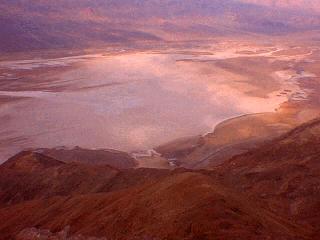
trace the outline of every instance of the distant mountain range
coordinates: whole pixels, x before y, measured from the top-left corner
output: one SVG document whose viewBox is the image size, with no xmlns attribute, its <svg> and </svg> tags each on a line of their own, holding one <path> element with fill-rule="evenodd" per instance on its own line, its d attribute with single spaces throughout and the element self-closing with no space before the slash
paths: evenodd
<svg viewBox="0 0 320 240">
<path fill-rule="evenodd" d="M 275 8 L 286 8 L 294 10 L 303 10 L 311 12 L 320 12 L 320 1 L 318 0 L 240 0 L 241 2 L 248 3 L 253 3 L 259 5 L 267 6 Z"/>
<path fill-rule="evenodd" d="M 259 34 L 276 35 L 289 33 L 298 31 L 318 29 L 320 25 L 319 8 L 319 1 L 284 1 L 226 0 L 222 1 L 214 0 L 114 0 L 59 0 L 55 1 L 15 0 L 8 0 L 0 2 L 0 33 L 1 37 L 0 48 L 2 52 L 65 48 L 80 48 L 98 46 L 105 44 L 130 44 L 143 41 L 192 40 L 207 39 L 214 36 Z"/>
</svg>

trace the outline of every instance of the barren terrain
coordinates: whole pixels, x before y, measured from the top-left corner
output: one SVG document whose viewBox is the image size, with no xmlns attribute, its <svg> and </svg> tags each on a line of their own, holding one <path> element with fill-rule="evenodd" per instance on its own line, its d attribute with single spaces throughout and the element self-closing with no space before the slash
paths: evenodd
<svg viewBox="0 0 320 240">
<path fill-rule="evenodd" d="M 22 60 L 6 58 L 0 62 L 1 100 L 0 116 L 3 120 L 0 131 L 2 160 L 23 149 L 65 146 L 70 147 L 78 146 L 88 148 L 112 148 L 127 151 L 146 150 L 182 137 L 191 136 L 212 132 L 217 124 L 227 119 L 244 115 L 269 112 L 255 117 L 256 121 L 273 127 L 266 127 L 260 132 L 242 129 L 237 138 L 260 134 L 268 136 L 283 131 L 318 115 L 318 99 L 316 93 L 319 71 L 316 66 L 320 51 L 315 47 L 302 45 L 298 46 L 276 42 L 272 44 L 254 43 L 247 40 L 219 41 L 218 43 L 190 48 L 174 48 L 170 47 L 158 49 L 126 50 L 94 52 L 84 56 L 80 55 L 50 58 L 50 54 L 34 58 L 27 54 L 26 59 L 20 56 Z M 224 141 L 227 141 L 227 133 L 224 133 Z"/>
</svg>

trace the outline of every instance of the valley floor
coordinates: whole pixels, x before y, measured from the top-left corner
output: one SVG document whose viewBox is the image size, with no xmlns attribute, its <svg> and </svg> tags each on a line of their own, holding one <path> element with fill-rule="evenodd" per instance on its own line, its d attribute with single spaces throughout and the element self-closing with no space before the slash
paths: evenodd
<svg viewBox="0 0 320 240">
<path fill-rule="evenodd" d="M 224 136 L 225 142 L 218 142 L 209 135 L 199 140 L 215 145 L 213 152 L 199 153 L 203 159 L 215 154 L 216 149 L 231 143 L 249 142 L 258 136 L 265 138 L 273 137 L 317 116 L 319 112 L 319 72 L 318 63 L 320 51 L 316 43 L 298 41 L 294 45 L 288 40 L 268 41 L 241 39 L 229 40 L 219 39 L 213 42 L 202 43 L 186 48 L 183 43 L 173 46 L 149 47 L 138 49 L 121 49 L 93 50 L 71 53 L 59 53 L 48 52 L 2 57 L 0 64 L 0 116 L 2 123 L 0 130 L 0 161 L 4 160 L 23 149 L 36 148 L 71 147 L 78 146 L 91 149 L 104 148 L 112 148 L 131 152 L 155 148 L 173 140 L 212 132 L 216 126 L 216 133 Z M 162 152 L 165 156 L 178 157 L 167 147 Z M 230 131 L 235 125 L 239 131 Z"/>
<path fill-rule="evenodd" d="M 181 45 L 144 48 L 90 51 L 62 56 L 50 53 L 38 53 L 37 58 L 21 54 L 18 58 L 3 57 L 0 63 L 0 161 L 0 220 L 0 240 L 66 239 L 95 240 L 182 240 L 313 240 L 320 239 L 320 189 L 319 145 L 320 141 L 319 99 L 320 81 L 320 48 L 312 41 L 294 41 L 276 38 L 271 41 L 256 39 L 217 40 L 213 43 L 190 46 Z"/>
</svg>

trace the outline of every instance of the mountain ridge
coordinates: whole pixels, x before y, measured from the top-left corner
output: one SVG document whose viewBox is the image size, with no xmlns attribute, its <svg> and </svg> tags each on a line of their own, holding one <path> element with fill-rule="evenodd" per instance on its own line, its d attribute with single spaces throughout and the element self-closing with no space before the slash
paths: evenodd
<svg viewBox="0 0 320 240">
<path fill-rule="evenodd" d="M 300 239 L 312 240 L 318 238 L 320 232 L 317 224 L 320 216 L 316 210 L 320 205 L 319 177 L 320 167 L 318 157 L 320 153 L 318 149 L 320 142 L 320 120 L 316 119 L 300 126 L 281 136 L 252 150 L 234 157 L 211 170 L 195 170 L 179 168 L 174 170 L 142 169 L 130 169 L 120 170 L 98 167 L 101 178 L 95 178 L 96 170 L 91 172 L 92 166 L 70 163 L 62 165 L 68 167 L 67 173 L 72 169 L 85 169 L 85 174 L 76 185 L 70 184 L 71 188 L 65 188 L 65 195 L 55 192 L 51 195 L 36 195 L 18 202 L 8 201 L 16 198 L 10 190 L 6 193 L 7 199 L 5 205 L 0 206 L 0 216 L 8 220 L 0 224 L 0 238 L 9 239 L 17 234 L 24 240 L 22 233 L 28 233 L 27 228 L 48 229 L 54 233 L 63 230 L 66 226 L 70 226 L 70 234 L 113 239 L 133 239 L 137 238 L 160 239 L 269 239 L 296 240 Z M 1 165 L 0 192 L 4 193 L 5 173 L 7 169 Z M 77 188 L 90 178 L 95 179 L 90 187 L 84 188 L 82 192 L 77 192 Z M 39 172 L 31 169 L 24 174 Z M 53 171 L 58 166 L 52 166 L 47 171 Z M 19 187 L 17 193 L 24 194 Z M 109 178 L 104 175 L 110 171 Z M 51 178 L 46 171 L 47 180 Z M 16 211 L 21 214 L 16 217 Z M 48 189 L 52 189 L 49 183 Z"/>
<path fill-rule="evenodd" d="M 157 0 L 149 1 L 129 1 L 125 0 L 119 1 L 110 0 L 106 1 L 96 0 L 67 1 L 63 0 L 54 2 L 42 1 L 25 1 L 21 0 L 0 3 L 0 9 L 5 13 L 1 17 L 1 36 L 5 36 L 7 41 L 0 41 L 0 51 L 7 52 L 53 49 L 78 49 L 89 48 L 94 46 L 99 47 L 115 44 L 124 46 L 146 41 L 166 43 L 175 39 L 188 40 L 208 39 L 221 36 L 244 36 L 252 34 L 273 35 L 280 35 L 318 29 L 320 24 L 319 13 L 306 13 L 304 8 L 280 8 L 267 5 L 230 0 L 224 2 L 203 0 L 199 1 L 191 1 L 172 0 L 161 1 Z"/>
</svg>

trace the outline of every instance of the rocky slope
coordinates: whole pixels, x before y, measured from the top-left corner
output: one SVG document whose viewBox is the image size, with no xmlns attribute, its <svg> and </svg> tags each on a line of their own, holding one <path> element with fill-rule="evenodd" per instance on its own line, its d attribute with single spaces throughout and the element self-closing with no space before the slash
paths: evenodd
<svg viewBox="0 0 320 240">
<path fill-rule="evenodd" d="M 28 152 L 22 152 L 9 160 L 0 166 L 0 200 L 1 204 L 10 204 L 38 198 L 45 198 L 58 195 L 71 195 L 77 193 L 79 194 L 89 192 L 94 192 L 101 188 L 114 176 L 118 173 L 118 171 L 108 166 L 91 167 L 86 165 L 66 164 L 62 162 L 38 153 Z"/>
<path fill-rule="evenodd" d="M 151 181 L 160 177 L 169 171 L 164 170 L 152 171 L 153 170 L 146 171 L 143 169 L 133 169 L 121 170 L 105 165 L 91 165 L 72 163 L 65 163 L 39 153 L 26 151 L 11 158 L 6 162 L 0 166 L 0 205 L 6 205 L 36 199 L 41 199 L 56 196 L 66 196 L 78 194 L 82 194 L 102 192 L 106 192 L 129 187 L 130 186 L 139 184 L 147 179 Z"/>
<path fill-rule="evenodd" d="M 121 191 L 107 193 L 79 195 L 72 197 L 56 197 L 44 200 L 35 200 L 14 205 L 0 209 L 0 216 L 7 220 L 0 227 L 3 239 L 10 239 L 10 236 L 17 234 L 24 228 L 32 227 L 32 226 L 57 232 L 69 225 L 71 234 L 81 234 L 85 236 L 107 237 L 109 239 L 242 239 L 302 239 L 309 233 L 302 228 L 275 214 L 270 213 L 260 205 L 237 193 L 217 183 L 210 176 L 200 173 L 180 171 L 172 174 L 152 184 L 147 183 Z"/>
<path fill-rule="evenodd" d="M 201 136 L 176 140 L 155 148 L 157 152 L 170 159 L 175 159 L 179 166 L 194 169 L 205 169 L 212 168 L 220 164 L 227 159 L 245 152 L 277 137 L 311 119 L 318 115 L 317 113 L 299 119 L 300 109 L 289 103 L 284 103 L 276 112 L 252 114 L 229 119 L 217 125 L 212 133 Z"/>
<path fill-rule="evenodd" d="M 198 170 L 176 169 L 171 171 L 154 169 L 134 169 L 120 170 L 108 167 L 97 167 L 79 164 L 67 164 L 40 154 L 24 152 L 9 160 L 0 167 L 0 188 L 1 198 L 0 217 L 7 220 L 0 223 L 0 239 L 12 239 L 15 235 L 22 239 L 36 239 L 27 237 L 39 231 L 48 235 L 54 235 L 70 226 L 69 236 L 86 236 L 111 239 L 289 239 L 318 239 L 320 235 L 318 223 L 320 219 L 319 210 L 320 204 L 319 171 L 320 120 L 313 120 L 249 152 L 236 156 L 211 170 Z"/>
<path fill-rule="evenodd" d="M 282 214 L 295 222 L 306 226 L 306 228 L 312 228 L 316 235 L 315 239 L 319 238 L 320 229 L 317 223 L 320 216 L 318 209 L 320 208 L 320 164 L 319 160 L 320 152 L 320 120 L 316 119 L 295 129 L 275 140 L 245 154 L 233 158 L 216 169 L 226 177 L 228 183 L 249 195 L 253 195 L 265 202 L 272 211 Z"/>
<path fill-rule="evenodd" d="M 40 149 L 34 150 L 47 156 L 54 158 L 67 163 L 73 162 L 74 163 L 81 163 L 91 165 L 107 165 L 111 166 L 115 168 L 123 169 L 134 168 L 137 164 L 136 160 L 127 153 L 119 151 L 113 150 L 103 150 L 105 149 L 97 150 L 92 150 L 76 147 L 72 149 L 62 148 Z"/>
</svg>

